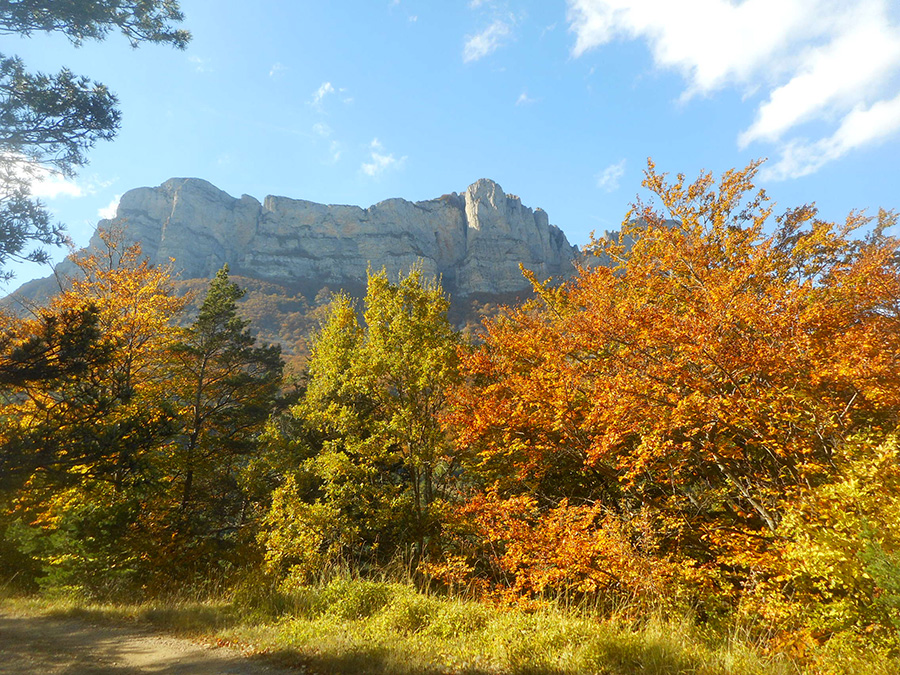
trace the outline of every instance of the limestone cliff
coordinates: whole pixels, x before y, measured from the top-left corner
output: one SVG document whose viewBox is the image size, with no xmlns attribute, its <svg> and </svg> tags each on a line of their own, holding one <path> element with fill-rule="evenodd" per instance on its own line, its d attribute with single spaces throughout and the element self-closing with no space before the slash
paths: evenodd
<svg viewBox="0 0 900 675">
<path fill-rule="evenodd" d="M 507 295 L 530 288 L 520 270 L 520 263 L 541 278 L 570 276 L 578 249 L 570 244 L 561 230 L 550 224 L 546 211 L 525 207 L 516 196 L 505 194 L 499 185 L 485 178 L 477 181 L 461 194 L 453 193 L 434 199 L 415 203 L 400 199 L 388 199 L 368 208 L 324 204 L 270 195 L 261 202 L 246 194 L 237 200 L 204 180 L 192 178 L 172 178 L 156 188 L 136 188 L 125 193 L 119 203 L 116 220 L 123 227 L 126 243 L 140 242 L 143 252 L 153 263 L 165 264 L 172 260 L 181 279 L 210 278 L 226 261 L 234 274 L 312 293 L 325 286 L 357 293 L 364 289 L 366 270 L 385 268 L 392 277 L 418 263 L 428 275 L 440 275 L 445 289 L 455 298 Z M 57 266 L 56 276 L 27 283 L 6 300 L 23 299 L 40 302 L 59 289 L 59 281 L 76 272 L 73 264 L 67 261 Z M 99 226 L 112 224 L 104 219 Z"/>
<path fill-rule="evenodd" d="M 441 274 L 445 288 L 456 294 L 505 293 L 529 287 L 519 268 L 520 263 L 541 277 L 569 275 L 577 251 L 558 228 L 551 225 L 544 210 L 525 207 L 517 197 L 505 194 L 499 185 L 487 179 L 478 180 L 462 194 L 453 193 L 436 199 L 416 203 L 393 198 L 368 207 L 325 205 L 303 200 L 269 196 L 261 203 L 247 194 L 237 200 L 202 179 L 170 179 L 157 188 L 138 188 L 122 195 L 116 216 L 124 223 L 127 241 L 141 241 L 144 253 L 154 262 L 167 262 L 171 257 L 183 278 L 211 277 L 226 261 L 234 274 L 284 283 L 302 282 L 339 287 L 364 281 L 367 267 L 384 268 L 393 276 L 419 261 L 427 274 Z"/>
</svg>

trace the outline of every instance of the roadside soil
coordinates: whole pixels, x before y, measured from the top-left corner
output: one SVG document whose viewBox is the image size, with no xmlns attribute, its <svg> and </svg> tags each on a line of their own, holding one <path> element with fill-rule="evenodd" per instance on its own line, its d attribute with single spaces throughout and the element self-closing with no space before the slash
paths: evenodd
<svg viewBox="0 0 900 675">
<path fill-rule="evenodd" d="M 176 675 L 286 675 L 303 671 L 279 668 L 259 661 L 257 657 L 246 657 L 233 648 L 205 646 L 185 639 L 163 636 L 139 627 L 98 624 L 79 619 L 17 614 L 0 608 L 0 672 L 4 675 L 128 675 L 144 673 Z"/>
</svg>

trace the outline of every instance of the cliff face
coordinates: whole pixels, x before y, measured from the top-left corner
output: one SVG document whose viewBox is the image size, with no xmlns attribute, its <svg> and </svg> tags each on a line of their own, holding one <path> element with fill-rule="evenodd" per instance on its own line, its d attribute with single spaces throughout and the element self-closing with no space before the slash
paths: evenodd
<svg viewBox="0 0 900 675">
<path fill-rule="evenodd" d="M 299 283 L 338 287 L 363 283 L 368 266 L 396 275 L 419 261 L 428 275 L 441 274 L 445 289 L 458 296 L 514 292 L 529 287 L 519 268 L 520 263 L 540 277 L 569 276 L 577 250 L 557 227 L 550 225 L 546 212 L 525 207 L 517 197 L 508 195 L 494 182 L 482 178 L 464 192 L 417 203 L 392 198 L 365 209 L 354 206 L 334 206 L 270 195 L 261 203 L 246 194 L 237 200 L 202 179 L 171 179 L 157 188 L 138 188 L 122 195 L 116 217 L 124 222 L 126 241 L 139 241 L 151 262 L 166 263 L 171 258 L 183 278 L 211 277 L 226 261 L 234 274 L 285 284 Z"/>
</svg>

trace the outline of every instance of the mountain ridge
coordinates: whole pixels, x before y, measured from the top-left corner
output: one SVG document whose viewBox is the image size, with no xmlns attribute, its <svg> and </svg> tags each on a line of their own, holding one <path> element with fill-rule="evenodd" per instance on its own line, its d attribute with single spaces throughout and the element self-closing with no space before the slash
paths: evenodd
<svg viewBox="0 0 900 675">
<path fill-rule="evenodd" d="M 124 239 L 141 243 L 145 255 L 157 265 L 174 258 L 174 268 L 186 278 L 210 277 L 226 262 L 236 274 L 282 283 L 315 282 L 335 288 L 364 279 L 367 268 L 386 269 L 391 276 L 405 271 L 418 262 L 427 275 L 440 275 L 449 292 L 463 296 L 527 289 L 519 264 L 543 278 L 569 275 L 578 250 L 558 227 L 551 225 L 545 211 L 524 206 L 516 195 L 507 195 L 495 181 L 481 178 L 463 192 L 417 202 L 391 197 L 366 208 L 350 205 L 328 205 L 301 199 L 269 195 L 261 202 L 247 194 L 235 199 L 207 181 L 194 178 L 172 178 L 156 188 L 137 188 L 122 195 L 115 220 L 124 224 Z M 108 226 L 114 221 L 101 221 L 99 226 Z"/>
<path fill-rule="evenodd" d="M 322 204 L 308 200 L 269 195 L 261 201 L 246 194 L 236 198 L 200 178 L 171 178 L 156 187 L 140 187 L 128 191 L 120 198 L 115 219 L 99 221 L 98 228 L 120 226 L 125 244 L 140 243 L 144 255 L 154 264 L 170 264 L 181 281 L 209 278 L 227 262 L 233 275 L 272 283 L 311 299 L 323 288 L 359 295 L 364 289 L 367 269 L 385 269 L 392 278 L 418 264 L 427 275 L 439 276 L 451 298 L 464 305 L 530 293 L 530 283 L 521 272 L 520 264 L 541 279 L 569 277 L 580 254 L 543 209 L 526 207 L 518 196 L 507 193 L 492 179 L 480 178 L 461 193 L 453 192 L 428 200 L 415 202 L 391 197 L 368 207 Z M 4 305 L 42 302 L 60 289 L 60 281 L 77 273 L 75 265 L 69 259 L 57 265 L 52 276 L 25 283 L 4 300 Z M 99 236 L 95 234 L 87 248 L 99 246 Z"/>
</svg>

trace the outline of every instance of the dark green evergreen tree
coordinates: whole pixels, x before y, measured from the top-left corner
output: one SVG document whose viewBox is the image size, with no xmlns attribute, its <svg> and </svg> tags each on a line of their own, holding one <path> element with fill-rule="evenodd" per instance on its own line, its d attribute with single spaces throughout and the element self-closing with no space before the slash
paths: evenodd
<svg viewBox="0 0 900 675">
<path fill-rule="evenodd" d="M 229 278 L 227 264 L 215 276 L 195 322 L 185 330 L 183 339 L 173 349 L 175 373 L 172 384 L 181 411 L 182 429 L 176 448 L 176 476 L 180 481 L 180 528 L 183 533 L 187 527 L 199 537 L 236 531 L 245 521 L 248 503 L 241 485 L 241 472 L 258 446 L 257 439 L 276 402 L 280 388 L 283 364 L 278 346 L 258 345 L 248 329 L 249 322 L 238 315 L 236 303 L 245 293 Z"/>
</svg>

